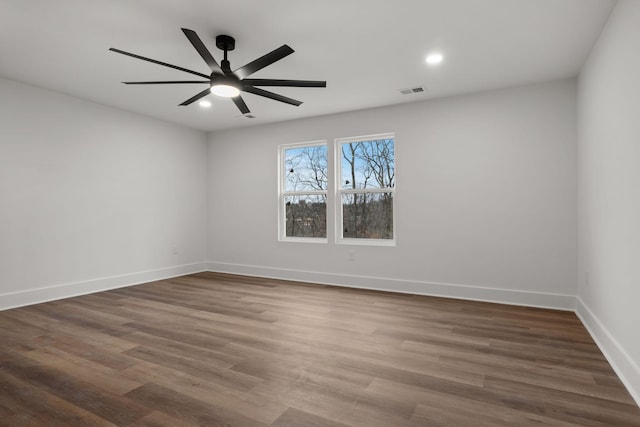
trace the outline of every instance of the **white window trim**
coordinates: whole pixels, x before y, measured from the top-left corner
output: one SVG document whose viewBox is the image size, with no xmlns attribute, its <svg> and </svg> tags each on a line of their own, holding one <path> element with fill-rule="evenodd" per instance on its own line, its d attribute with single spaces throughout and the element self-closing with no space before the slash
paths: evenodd
<svg viewBox="0 0 640 427">
<path fill-rule="evenodd" d="M 314 243 L 328 243 L 328 223 L 327 226 L 327 237 L 286 237 L 286 213 L 284 205 L 284 200 L 286 196 L 304 195 L 324 195 L 327 202 L 327 221 L 329 218 L 329 189 L 324 191 L 320 190 L 315 190 L 299 192 L 284 191 L 285 187 L 284 160 L 285 162 L 285 150 L 295 148 L 300 148 L 324 145 L 327 149 L 328 164 L 327 167 L 330 168 L 329 161 L 329 145 L 327 140 L 318 140 L 296 143 L 288 143 L 278 145 L 278 241 L 285 242 Z"/>
<path fill-rule="evenodd" d="M 344 189 L 341 189 L 342 153 L 341 147 L 343 143 L 352 142 L 363 142 L 382 139 L 394 139 L 394 165 L 396 162 L 396 137 L 394 132 L 389 133 L 377 134 L 351 137 L 338 138 L 334 140 L 334 160 L 333 164 L 334 168 L 334 202 L 336 207 L 334 215 L 335 231 L 335 240 L 336 244 L 349 245 L 388 246 L 396 246 L 396 214 L 395 210 L 396 202 L 395 188 L 397 185 L 397 175 L 395 178 L 395 184 L 393 188 Z M 393 239 L 348 238 L 343 238 L 343 229 L 344 227 L 342 221 L 343 215 L 342 194 L 353 194 L 356 193 L 393 193 L 392 203 L 393 221 L 392 225 L 393 229 Z"/>
</svg>

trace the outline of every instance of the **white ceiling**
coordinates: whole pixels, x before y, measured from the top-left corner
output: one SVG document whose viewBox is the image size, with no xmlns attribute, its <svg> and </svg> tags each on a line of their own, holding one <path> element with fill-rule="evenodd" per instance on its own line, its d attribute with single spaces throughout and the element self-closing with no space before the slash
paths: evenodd
<svg viewBox="0 0 640 427">
<path fill-rule="evenodd" d="M 264 123 L 414 101 L 573 76 L 577 74 L 601 30 L 615 1 L 605 0 L 229 0 L 0 0 L 0 76 L 206 131 Z M 195 104 L 184 108 L 177 105 L 203 89 L 199 85 L 125 86 L 119 82 L 127 80 L 191 80 L 192 75 L 108 51 L 113 47 L 208 74 L 208 68 L 180 30 L 181 26 L 197 32 L 219 63 L 223 53 L 215 47 L 214 36 L 226 33 L 236 38 L 236 49 L 229 54 L 232 70 L 286 43 L 297 52 L 254 74 L 251 78 L 277 78 L 327 80 L 327 88 L 265 88 L 304 101 L 300 108 L 248 94 L 242 95 L 256 119 L 243 118 L 230 100 L 208 96 L 214 105 L 206 110 Z M 423 60 L 432 49 L 443 52 L 446 60 L 438 67 L 428 67 Z M 426 93 L 401 96 L 399 89 L 424 85 Z"/>
</svg>

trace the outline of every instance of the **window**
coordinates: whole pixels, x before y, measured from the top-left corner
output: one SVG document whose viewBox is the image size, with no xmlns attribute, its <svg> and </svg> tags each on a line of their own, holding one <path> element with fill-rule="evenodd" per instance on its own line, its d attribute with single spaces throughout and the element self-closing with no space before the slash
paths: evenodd
<svg viewBox="0 0 640 427">
<path fill-rule="evenodd" d="M 395 138 L 393 134 L 385 134 L 354 138 L 344 138 L 336 140 L 337 183 L 337 204 L 339 211 L 337 218 L 337 242 L 344 243 L 395 244 L 393 211 L 395 184 L 395 159 L 394 146 Z"/>
<path fill-rule="evenodd" d="M 317 141 L 295 144 L 287 144 L 279 146 L 279 240 L 285 241 L 328 242 L 328 218 L 330 230 L 336 230 L 335 243 L 347 244 L 395 245 L 394 224 L 395 158 L 394 146 L 395 140 L 394 133 L 361 137 L 337 139 L 329 157 L 328 141 Z M 327 215 L 327 207 L 335 210 L 333 214 Z"/>
<path fill-rule="evenodd" d="M 326 140 L 306 143 L 280 146 L 280 165 L 279 236 L 280 240 L 298 240 L 326 242 L 327 234 L 327 204 L 328 172 L 327 147 Z"/>
</svg>

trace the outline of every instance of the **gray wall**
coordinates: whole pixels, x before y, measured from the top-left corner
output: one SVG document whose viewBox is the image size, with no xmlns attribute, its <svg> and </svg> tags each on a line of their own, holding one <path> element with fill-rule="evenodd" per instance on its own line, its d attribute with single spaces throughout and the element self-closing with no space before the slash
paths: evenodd
<svg viewBox="0 0 640 427">
<path fill-rule="evenodd" d="M 456 296 L 572 309 L 576 290 L 577 239 L 575 83 L 572 79 L 470 95 L 221 132 L 210 134 L 209 171 L 209 267 L 214 270 L 413 292 Z M 333 217 L 329 225 L 329 244 L 279 242 L 277 236 L 277 148 L 279 144 L 354 136 L 388 132 L 396 132 L 397 193 L 395 206 L 397 247 L 384 247 L 335 245 Z M 350 250 L 355 250 L 355 262 L 347 259 Z"/>
<path fill-rule="evenodd" d="M 206 134 L 7 80 L 0 80 L 0 309 L 164 277 L 202 269 L 206 251 L 206 239 L 202 232 L 206 227 Z"/>
<path fill-rule="evenodd" d="M 640 297 L 640 54 L 640 1 L 619 1 L 579 77 L 579 249 L 579 271 L 578 312 L 636 399 L 640 404 L 640 313 L 638 306 Z"/>
</svg>

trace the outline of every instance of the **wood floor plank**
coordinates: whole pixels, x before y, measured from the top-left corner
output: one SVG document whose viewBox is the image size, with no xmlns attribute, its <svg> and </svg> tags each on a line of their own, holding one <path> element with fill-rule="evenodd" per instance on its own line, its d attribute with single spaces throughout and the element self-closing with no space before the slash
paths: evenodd
<svg viewBox="0 0 640 427">
<path fill-rule="evenodd" d="M 23 356 L 5 352 L 0 352 L 0 362 L 3 371 L 7 372 L 22 382 L 30 385 L 29 389 L 37 389 L 40 395 L 47 393 L 72 404 L 75 410 L 82 410 L 93 414 L 102 419 L 119 426 L 127 425 L 147 414 L 149 410 L 140 405 L 113 394 L 102 391 L 91 383 L 73 378 L 54 368 L 45 367 Z M 42 411 L 42 418 L 38 421 L 46 422 L 48 417 L 52 414 L 65 415 L 67 411 L 58 409 L 59 405 L 47 405 L 51 410 Z M 35 395 L 28 399 L 24 398 L 24 404 L 27 410 L 20 413 L 30 412 L 29 405 L 39 403 Z M 11 387 L 11 394 L 19 392 L 24 387 Z M 82 418 L 87 418 L 83 414 Z"/>
<path fill-rule="evenodd" d="M 562 421 L 541 415 L 515 411 L 481 404 L 458 406 L 458 410 L 454 412 L 444 408 L 457 403 L 449 400 L 441 401 L 434 400 L 427 404 L 418 404 L 412 419 L 424 426 L 439 427 L 464 426 L 483 427 L 511 427 L 515 426 L 522 427 L 582 427 L 581 425 Z"/>
<path fill-rule="evenodd" d="M 57 369 L 68 375 L 92 384 L 100 389 L 117 395 L 121 395 L 138 387 L 143 384 L 131 379 L 120 370 L 111 369 L 104 366 L 52 347 L 46 347 L 24 353 L 28 358 L 40 363 L 41 365 Z"/>
<path fill-rule="evenodd" d="M 528 384 L 516 381 L 488 376 L 485 382 L 485 387 L 490 390 L 509 393 L 515 396 L 526 396 L 540 400 L 544 402 L 546 415 L 556 419 L 574 422 L 587 426 L 640 426 L 639 408 L 632 402 L 618 402 L 613 399 L 604 399 L 583 394 L 558 390 L 542 386 Z"/>
<path fill-rule="evenodd" d="M 109 352 L 116 353 L 129 349 L 135 346 L 136 344 L 89 327 L 63 322 L 58 322 L 50 326 L 45 336 L 55 341 L 64 341 L 64 339 L 80 341 L 85 344 L 105 350 Z"/>
<path fill-rule="evenodd" d="M 351 426 L 374 427 L 394 426 L 405 427 L 417 425 L 410 420 L 415 404 L 388 400 L 362 389 L 339 389 L 329 388 L 303 378 L 296 381 L 276 379 L 267 380 L 254 388 L 249 394 L 258 399 L 274 395 L 291 406 L 322 418 Z"/>
<path fill-rule="evenodd" d="M 264 396 L 258 399 L 248 393 L 241 392 L 236 389 L 226 387 L 221 384 L 204 380 L 178 370 L 156 365 L 144 364 L 127 369 L 123 373 L 130 378 L 146 384 L 150 382 L 178 392 L 184 395 L 242 414 L 250 414 L 252 419 L 269 424 L 279 417 L 289 407 L 284 403 L 279 401 L 273 396 Z"/>
<path fill-rule="evenodd" d="M 184 425 L 184 422 L 180 420 L 158 411 L 154 411 L 129 426 L 130 427 L 175 427 L 179 426 Z"/>
<path fill-rule="evenodd" d="M 131 366 L 135 364 L 135 360 L 122 354 L 120 351 L 112 351 L 104 346 L 89 339 L 83 339 L 83 336 L 76 336 L 72 337 L 67 335 L 62 335 L 55 332 L 51 334 L 55 341 L 50 345 L 58 349 L 112 369 L 120 370 Z"/>
<path fill-rule="evenodd" d="M 152 408 L 156 411 L 165 413 L 173 417 L 192 424 L 206 426 L 229 426 L 234 425 L 248 427 L 266 427 L 267 425 L 238 413 L 187 396 L 170 389 L 152 383 L 148 383 L 128 393 L 125 396 L 142 404 Z"/>
<path fill-rule="evenodd" d="M 0 312 L 0 426 L 184 426 L 301 427 L 534 426 L 640 426 L 640 410 L 576 316 L 569 312 L 365 290 L 217 273 L 200 273 Z"/>
<path fill-rule="evenodd" d="M 58 426 L 83 427 L 88 426 L 107 427 L 116 425 L 74 404 L 52 394 L 35 385 L 29 383 L 11 375 L 3 369 L 0 373 L 0 397 L 1 407 L 5 408 L 4 415 L 0 420 L 0 426 Z"/>
<path fill-rule="evenodd" d="M 181 356 L 155 348 L 142 346 L 138 346 L 123 353 L 132 357 L 141 359 L 152 363 L 152 364 L 164 366 L 176 369 L 204 380 L 209 381 L 242 391 L 247 391 L 262 381 L 260 378 L 248 374 L 207 363 L 196 359 Z"/>
<path fill-rule="evenodd" d="M 274 427 L 303 427 L 301 426 L 310 427 L 349 427 L 345 424 L 335 422 L 328 419 L 311 414 L 310 413 L 293 408 L 288 408 L 275 422 L 271 424 Z"/>
<path fill-rule="evenodd" d="M 213 350 L 182 342 L 160 337 L 142 332 L 136 332 L 124 337 L 127 340 L 131 342 L 132 346 L 124 351 L 141 345 L 172 353 L 175 355 L 195 359 L 220 368 L 228 368 L 245 359 L 240 356 L 235 356 L 223 351 L 224 346 L 219 350 Z"/>
</svg>

